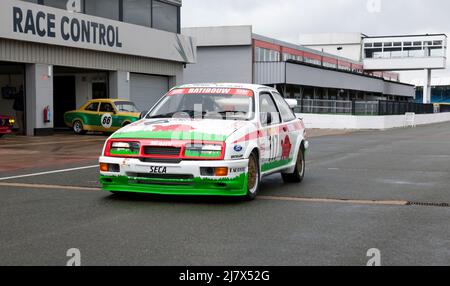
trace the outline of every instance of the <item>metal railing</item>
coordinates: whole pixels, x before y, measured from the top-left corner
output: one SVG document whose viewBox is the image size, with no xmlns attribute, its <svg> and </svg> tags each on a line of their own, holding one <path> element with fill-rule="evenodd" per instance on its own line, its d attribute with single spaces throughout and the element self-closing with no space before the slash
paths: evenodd
<svg viewBox="0 0 450 286">
<path fill-rule="evenodd" d="M 408 113 L 423 114 L 434 113 L 433 104 L 424 104 L 409 102 L 385 101 L 387 100 L 373 101 L 359 101 L 355 100 L 351 101 L 339 100 L 304 99 L 303 99 L 298 99 L 298 106 L 294 108 L 294 112 L 299 113 L 331 114 L 363 115 L 371 116 L 384 115 L 402 115 Z"/>
</svg>

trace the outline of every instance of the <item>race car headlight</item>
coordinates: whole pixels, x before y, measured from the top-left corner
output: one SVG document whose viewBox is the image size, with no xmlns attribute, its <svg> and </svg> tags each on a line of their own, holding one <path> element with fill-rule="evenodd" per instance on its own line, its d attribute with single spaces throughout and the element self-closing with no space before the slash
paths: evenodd
<svg viewBox="0 0 450 286">
<path fill-rule="evenodd" d="M 14 118 L 10 118 L 9 121 L 9 125 L 12 126 L 15 124 L 15 119 Z"/>
<path fill-rule="evenodd" d="M 139 155 L 140 151 L 140 143 L 138 142 L 112 142 L 110 146 L 109 153 L 111 155 L 115 155 L 132 156 Z"/>
<path fill-rule="evenodd" d="M 218 144 L 187 144 L 185 147 L 185 157 L 197 158 L 212 159 L 216 159 L 221 157 L 222 155 L 222 150 L 223 146 Z"/>
</svg>

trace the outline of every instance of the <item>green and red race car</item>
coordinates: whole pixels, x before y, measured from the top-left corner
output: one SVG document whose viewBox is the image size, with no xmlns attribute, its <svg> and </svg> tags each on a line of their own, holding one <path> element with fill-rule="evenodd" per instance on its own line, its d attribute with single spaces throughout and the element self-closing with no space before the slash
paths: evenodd
<svg viewBox="0 0 450 286">
<path fill-rule="evenodd" d="M 126 100 L 116 99 L 98 99 L 94 100 L 90 100 L 79 109 L 65 113 L 64 120 L 67 126 L 73 129 L 76 134 L 85 134 L 90 131 L 109 132 L 113 132 L 129 124 L 139 120 L 140 114 L 134 103 Z"/>
<path fill-rule="evenodd" d="M 130 192 L 175 195 L 196 195 L 241 196 L 253 199 L 259 190 L 261 178 L 274 173 L 281 173 L 284 181 L 299 183 L 304 179 L 306 165 L 305 154 L 309 144 L 305 137 L 305 127 L 302 121 L 295 116 L 290 106 L 275 89 L 258 85 L 218 84 L 204 84 L 200 85 L 185 85 L 172 89 L 156 104 L 144 118 L 121 129 L 112 135 L 106 142 L 100 160 L 100 181 L 104 190 L 116 193 Z"/>
</svg>

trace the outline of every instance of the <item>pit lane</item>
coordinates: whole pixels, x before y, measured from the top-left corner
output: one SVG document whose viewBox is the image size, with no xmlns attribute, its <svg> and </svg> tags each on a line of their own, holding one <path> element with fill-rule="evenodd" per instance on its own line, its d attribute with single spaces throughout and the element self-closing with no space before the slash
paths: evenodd
<svg viewBox="0 0 450 286">
<path fill-rule="evenodd" d="M 384 265 L 450 265 L 450 246 L 448 222 L 450 208 L 436 206 L 450 203 L 450 127 L 447 123 L 418 128 L 383 131 L 359 132 L 312 138 L 306 178 L 302 185 L 283 184 L 279 174 L 264 179 L 259 199 L 249 203 L 233 199 L 217 198 L 142 196 L 119 198 L 98 190 L 97 169 L 91 168 L 0 181 L 2 215 L 0 221 L 3 232 L 0 249 L 0 264 L 36 264 L 63 265 L 67 248 L 78 247 L 84 253 L 85 265 L 201 265 L 205 264 L 222 265 L 238 264 L 277 265 L 365 265 L 367 249 L 375 247 L 381 249 Z M 0 173 L 0 177 L 33 174 L 35 168 Z M 75 168 L 86 166 L 95 161 L 89 160 L 63 165 Z M 55 166 L 45 165 L 44 171 L 58 170 Z M 412 202 L 424 203 L 415 206 Z"/>
</svg>

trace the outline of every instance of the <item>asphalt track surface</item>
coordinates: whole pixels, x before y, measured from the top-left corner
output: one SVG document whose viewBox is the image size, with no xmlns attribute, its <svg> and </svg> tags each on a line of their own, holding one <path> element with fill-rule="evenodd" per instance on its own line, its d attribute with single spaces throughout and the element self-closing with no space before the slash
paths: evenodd
<svg viewBox="0 0 450 286">
<path fill-rule="evenodd" d="M 96 161 L 92 159 L 77 164 L 74 160 L 69 165 L 0 172 L 0 265 L 65 265 L 68 259 L 65 252 L 72 247 L 81 250 L 81 265 L 265 265 L 365 265 L 369 259 L 366 254 L 370 248 L 380 249 L 382 265 L 450 265 L 450 123 L 423 127 L 385 131 L 358 132 L 351 134 L 320 137 L 311 139 L 306 180 L 300 185 L 283 183 L 279 174 L 264 179 L 259 198 L 251 202 L 225 198 L 140 196 L 118 197 L 98 189 Z M 77 167 L 88 168 L 9 179 L 4 178 Z"/>
</svg>

